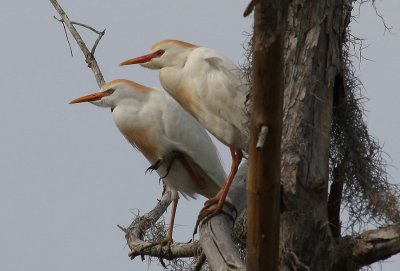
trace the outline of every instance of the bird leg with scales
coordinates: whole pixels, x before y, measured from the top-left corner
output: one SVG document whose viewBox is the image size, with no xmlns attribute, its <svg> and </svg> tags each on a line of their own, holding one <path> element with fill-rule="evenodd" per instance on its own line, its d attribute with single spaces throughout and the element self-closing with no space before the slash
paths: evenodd
<svg viewBox="0 0 400 271">
<path fill-rule="evenodd" d="M 168 229 L 167 235 L 166 235 L 165 239 L 158 241 L 152 243 L 144 247 L 140 250 L 144 250 L 155 246 L 159 246 L 161 251 L 161 247 L 168 246 L 168 251 L 170 251 L 170 247 L 173 242 L 173 236 L 172 238 L 173 232 L 174 222 L 175 218 L 176 210 L 179 199 L 177 192 L 173 192 L 174 196 L 173 195 L 171 214 L 170 219 L 170 223 Z"/>
<path fill-rule="evenodd" d="M 231 152 L 232 160 L 231 170 L 229 175 L 224 185 L 218 193 L 217 195 L 209 199 L 205 202 L 203 207 L 198 216 L 194 231 L 194 234 L 196 234 L 198 226 L 202 220 L 211 218 L 219 213 L 223 213 L 229 216 L 233 220 L 235 219 L 230 215 L 222 210 L 225 203 L 230 209 L 234 210 L 237 216 L 236 208 L 230 203 L 225 201 L 231 185 L 237 172 L 240 163 L 243 157 L 242 150 L 238 149 L 231 145 L 229 147 Z M 214 207 L 215 203 L 218 206 Z"/>
<path fill-rule="evenodd" d="M 197 186 L 201 189 L 205 188 L 206 184 L 204 180 L 199 176 L 195 173 L 193 169 L 185 157 L 181 152 L 176 151 L 172 151 L 163 157 L 164 158 L 159 159 L 152 165 L 147 169 L 145 173 L 153 171 L 159 169 L 162 164 L 168 163 L 166 169 L 166 174 L 162 177 L 160 179 L 167 177 L 176 158 L 179 160 Z M 179 197 L 175 191 L 174 193 L 169 227 L 167 233 L 166 238 L 160 241 L 154 242 L 142 248 L 142 250 L 155 246 L 160 246 L 160 248 L 167 245 L 169 249 L 173 241 L 172 237 L 175 217 L 177 205 L 178 203 Z"/>
</svg>

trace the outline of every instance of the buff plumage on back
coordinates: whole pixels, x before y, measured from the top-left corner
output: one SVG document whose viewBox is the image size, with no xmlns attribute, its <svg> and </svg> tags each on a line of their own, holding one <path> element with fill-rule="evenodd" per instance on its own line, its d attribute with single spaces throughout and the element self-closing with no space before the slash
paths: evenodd
<svg viewBox="0 0 400 271">
<path fill-rule="evenodd" d="M 131 86 L 131 88 L 135 91 L 146 93 L 150 93 L 156 90 L 154 90 L 154 89 L 140 84 L 130 80 L 124 79 L 116 79 L 105 84 L 101 87 L 101 91 L 105 91 L 116 86 L 123 84 Z"/>
<path fill-rule="evenodd" d="M 197 45 L 182 41 L 176 40 L 164 40 L 157 43 L 152 46 L 151 51 L 155 51 L 161 48 L 168 47 L 172 45 L 177 45 L 183 48 L 198 48 L 199 46 Z"/>
</svg>

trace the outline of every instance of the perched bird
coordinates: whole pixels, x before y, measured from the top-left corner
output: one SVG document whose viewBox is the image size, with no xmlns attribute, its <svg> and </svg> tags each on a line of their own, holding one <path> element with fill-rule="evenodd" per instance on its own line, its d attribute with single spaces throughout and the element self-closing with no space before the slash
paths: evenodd
<svg viewBox="0 0 400 271">
<path fill-rule="evenodd" d="M 139 150 L 152 165 L 147 170 L 155 170 L 164 181 L 168 189 L 172 191 L 173 204 L 171 214 L 171 220 L 166 239 L 158 243 L 163 245 L 172 243 L 172 236 L 175 214 L 180 192 L 185 197 L 194 197 L 199 194 L 209 198 L 216 195 L 224 183 L 226 176 L 220 161 L 218 153 L 206 131 L 195 119 L 186 112 L 171 98 L 167 94 L 156 89 L 144 86 L 129 80 L 119 79 L 110 82 L 102 86 L 99 92 L 78 98 L 70 102 L 71 104 L 85 102 L 89 102 L 98 106 L 111 108 L 114 122 L 121 132 L 131 145 Z"/>
<path fill-rule="evenodd" d="M 249 137 L 248 118 L 245 111 L 246 96 L 248 92 L 248 88 L 242 80 L 239 69 L 232 61 L 211 49 L 176 40 L 165 40 L 155 44 L 149 54 L 122 62 L 120 65 L 140 64 L 144 67 L 152 69 L 160 69 L 159 77 L 162 85 L 165 89 L 183 108 L 189 112 L 211 133 L 230 148 L 232 159 L 231 171 L 223 188 L 217 196 L 207 201 L 198 218 L 198 223 L 203 219 L 211 216 L 221 211 L 224 202 L 243 155 L 242 150 L 247 152 Z M 213 207 L 216 202 L 217 206 Z"/>
</svg>

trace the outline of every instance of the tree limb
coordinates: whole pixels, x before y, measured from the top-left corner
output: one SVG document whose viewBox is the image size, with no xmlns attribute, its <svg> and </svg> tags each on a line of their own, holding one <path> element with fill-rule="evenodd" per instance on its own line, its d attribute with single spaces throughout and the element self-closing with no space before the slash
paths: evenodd
<svg viewBox="0 0 400 271">
<path fill-rule="evenodd" d="M 192 270 L 193 271 L 200 271 L 206 260 L 206 255 L 205 257 L 204 251 L 198 258 L 195 265 Z"/>
<path fill-rule="evenodd" d="M 245 264 L 240 258 L 240 256 L 231 237 L 232 231 L 232 220 L 223 214 L 219 214 L 200 224 L 199 230 L 200 236 L 200 243 L 207 258 L 209 264 L 212 270 L 245 270 Z M 236 175 L 233 183 L 229 191 L 228 198 L 229 202 L 235 206 L 238 214 L 242 213 L 246 206 L 246 182 L 248 166 L 246 161 L 239 169 Z"/>
<path fill-rule="evenodd" d="M 360 237 L 356 239 L 356 244 L 353 249 L 353 260 L 358 263 L 362 265 L 368 265 L 378 261 L 386 259 L 390 257 L 395 254 L 400 252 L 400 224 L 395 224 L 397 225 L 393 225 L 379 229 L 371 230 L 362 233 Z"/>
<path fill-rule="evenodd" d="M 63 21 L 78 44 L 85 57 L 86 62 L 89 68 L 91 68 L 95 76 L 98 85 L 101 87 L 105 82 L 104 78 L 102 74 L 95 58 L 93 54 L 96 47 L 100 39 L 104 33 L 104 31 L 99 33 L 102 33 L 96 41 L 91 53 L 83 41 L 82 38 L 75 28 L 72 23 L 69 19 L 65 12 L 56 0 L 49 0 L 57 11 L 61 17 L 62 21 Z"/>
<path fill-rule="evenodd" d="M 196 256 L 201 254 L 201 248 L 197 242 L 187 243 L 178 243 L 172 244 L 169 249 L 167 246 L 161 247 L 155 246 L 147 248 L 151 243 L 143 240 L 144 235 L 147 230 L 153 226 L 167 209 L 171 202 L 171 191 L 166 191 L 159 202 L 157 204 L 150 212 L 142 216 L 138 217 L 132 222 L 128 228 L 118 227 L 125 232 L 125 236 L 128 245 L 131 250 L 128 256 L 132 259 L 138 256 L 151 256 L 170 260 L 178 258 L 191 257 Z"/>
<path fill-rule="evenodd" d="M 243 17 L 247 17 L 248 16 L 253 12 L 255 4 L 256 4 L 256 0 L 251 0 L 247 7 L 246 8 L 243 14 Z"/>
<path fill-rule="evenodd" d="M 348 267 L 350 266 L 356 269 L 363 266 L 366 266 L 378 261 L 384 260 L 400 252 L 400 224 L 394 224 L 383 228 L 366 231 L 357 237 L 344 237 L 336 249 L 338 253 L 332 257 L 336 258 L 333 270 L 343 270 L 344 266 Z"/>
</svg>

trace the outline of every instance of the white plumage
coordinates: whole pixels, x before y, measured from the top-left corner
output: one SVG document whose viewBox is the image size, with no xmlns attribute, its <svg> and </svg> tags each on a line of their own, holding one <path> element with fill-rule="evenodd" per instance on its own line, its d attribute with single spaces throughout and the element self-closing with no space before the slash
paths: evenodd
<svg viewBox="0 0 400 271">
<path fill-rule="evenodd" d="M 195 117 L 205 128 L 223 143 L 230 147 L 232 158 L 232 166 L 230 174 L 223 189 L 218 197 L 218 207 L 207 211 L 205 210 L 212 205 L 207 203 L 204 212 L 199 215 L 200 219 L 220 211 L 230 186 L 242 157 L 242 150 L 247 151 L 249 138 L 248 119 L 245 109 L 246 99 L 248 92 L 248 87 L 242 79 L 239 68 L 231 60 L 211 49 L 176 40 L 165 40 L 154 45 L 149 54 L 122 62 L 121 65 L 140 64 L 145 67 L 153 69 L 160 69 L 160 82 L 166 90 L 178 103 Z"/>
<path fill-rule="evenodd" d="M 198 193 L 208 198 L 215 196 L 223 184 L 226 177 L 216 149 L 204 128 L 191 116 L 180 107 L 175 101 L 159 90 L 147 87 L 128 80 L 118 79 L 105 84 L 99 92 L 75 99 L 70 103 L 90 102 L 99 106 L 112 108 L 113 119 L 120 131 L 131 144 L 141 152 L 152 165 L 156 165 L 161 160 L 160 166 L 156 170 L 161 177 L 165 176 L 164 181 L 170 190 L 182 193 L 184 196 L 194 197 Z M 174 199 L 177 203 L 177 194 L 174 192 Z M 172 225 L 170 225 L 170 234 L 172 239 Z M 170 157 L 176 153 L 175 160 Z M 173 216 L 170 223 L 173 224 Z M 168 173 L 168 167 L 171 166 Z"/>
</svg>

